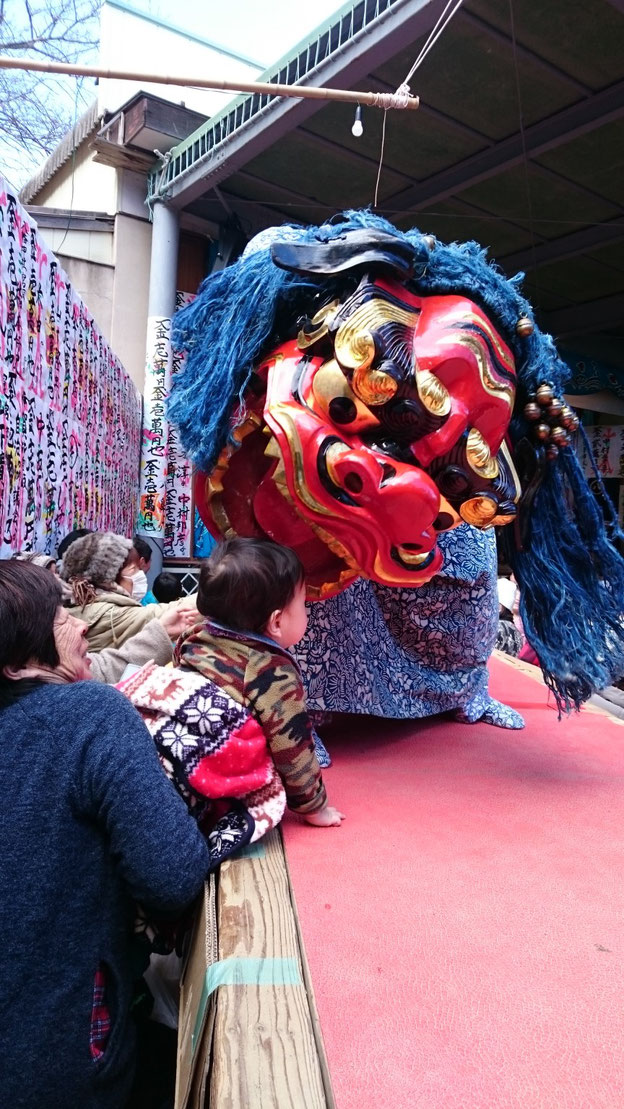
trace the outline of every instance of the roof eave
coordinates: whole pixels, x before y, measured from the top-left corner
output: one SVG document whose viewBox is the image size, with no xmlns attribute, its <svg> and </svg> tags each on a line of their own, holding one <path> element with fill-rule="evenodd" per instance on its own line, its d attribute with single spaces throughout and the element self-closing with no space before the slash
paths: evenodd
<svg viewBox="0 0 624 1109">
<path fill-rule="evenodd" d="M 207 128 L 201 128 L 173 149 L 167 165 L 153 175 L 152 188 L 156 187 L 156 195 L 164 195 L 177 207 L 183 207 L 219 183 L 320 109 L 324 101 L 275 97 L 206 153 L 195 157 L 191 152 L 191 164 L 188 164 L 189 152 L 200 145 Z M 393 56 L 406 41 L 406 32 L 409 25 L 409 40 L 414 41 L 433 26 L 440 7 L 436 0 L 391 0 L 389 6 L 307 74 L 301 83 L 323 87 L 339 86 L 348 88 Z M 210 127 L 251 97 L 236 97 L 218 116 L 210 119 Z M 361 6 L 362 0 L 344 8 L 328 23 L 328 27 L 344 19 L 349 9 L 354 10 Z M 178 165 L 186 159 L 187 165 L 179 170 Z M 277 68 L 272 66 L 271 74 L 275 74 Z"/>
<path fill-rule="evenodd" d="M 28 204 L 35 198 L 58 171 L 73 155 L 89 136 L 94 133 L 98 125 L 101 114 L 98 107 L 98 102 L 96 99 L 52 152 L 37 172 L 29 180 L 20 191 L 19 198 L 22 203 Z"/>
</svg>

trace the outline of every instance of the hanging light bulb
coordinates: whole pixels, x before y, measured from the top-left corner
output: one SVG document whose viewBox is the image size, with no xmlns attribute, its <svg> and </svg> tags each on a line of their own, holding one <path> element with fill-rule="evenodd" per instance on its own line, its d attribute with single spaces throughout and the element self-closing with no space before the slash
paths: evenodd
<svg viewBox="0 0 624 1109">
<path fill-rule="evenodd" d="M 355 117 L 352 127 L 352 135 L 357 138 L 361 137 L 363 133 L 362 114 L 361 106 L 358 104 L 356 108 Z"/>
</svg>

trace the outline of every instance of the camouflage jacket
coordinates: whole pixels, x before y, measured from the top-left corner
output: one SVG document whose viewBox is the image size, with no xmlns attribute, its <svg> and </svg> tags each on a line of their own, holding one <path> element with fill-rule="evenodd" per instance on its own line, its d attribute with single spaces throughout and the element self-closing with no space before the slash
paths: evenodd
<svg viewBox="0 0 624 1109">
<path fill-rule="evenodd" d="M 264 636 L 235 631 L 206 621 L 201 625 L 196 625 L 179 640 L 175 654 L 175 663 L 198 670 L 201 674 L 210 678 L 256 718 L 264 731 L 272 757 L 285 789 L 289 808 L 300 813 L 314 813 L 326 804 L 327 798 L 314 748 L 311 724 L 307 713 L 304 688 L 297 664 L 289 653 Z"/>
</svg>

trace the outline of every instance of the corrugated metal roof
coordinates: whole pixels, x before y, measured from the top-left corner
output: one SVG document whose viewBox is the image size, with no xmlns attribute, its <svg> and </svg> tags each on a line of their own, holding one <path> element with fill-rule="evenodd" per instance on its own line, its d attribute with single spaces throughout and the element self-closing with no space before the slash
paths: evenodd
<svg viewBox="0 0 624 1109">
<path fill-rule="evenodd" d="M 360 33 L 369 33 L 380 16 L 394 6 L 401 4 L 402 0 L 360 0 L 356 4 L 350 0 L 318 28 L 257 78 L 259 82 L 280 84 L 313 83 L 310 78 L 320 65 L 338 53 Z M 266 94 L 239 95 L 206 123 L 172 150 L 167 164 L 160 170 L 155 170 L 150 178 L 150 193 L 156 195 L 164 193 L 176 181 L 198 164 L 211 158 L 240 128 L 249 124 L 277 98 Z"/>
<path fill-rule="evenodd" d="M 30 203 L 50 180 L 53 176 L 69 159 L 80 146 L 99 126 L 100 118 L 97 99 L 79 119 L 74 126 L 63 139 L 37 172 L 26 184 L 19 193 L 19 198 L 22 203 Z"/>
<path fill-rule="evenodd" d="M 542 0 L 515 0 L 512 6 L 496 0 L 466 0 L 410 82 L 422 105 L 417 112 L 389 112 L 380 167 L 383 112 L 364 109 L 364 135 L 352 137 L 353 108 L 336 102 L 309 109 L 301 101 L 273 102 L 248 125 L 232 119 L 229 136 L 209 153 L 196 145 L 201 131 L 173 150 L 177 160 L 169 168 L 171 202 L 197 216 L 218 223 L 226 209 L 249 234 L 281 222 L 319 223 L 340 209 L 372 205 L 379 173 L 377 210 L 402 228 L 417 226 L 443 240 L 475 238 L 486 247 L 508 273 L 526 270 L 525 288 L 545 328 L 560 339 L 591 334 L 596 356 L 624 367 L 624 56 L 624 0 Z M 432 24 L 444 8 L 444 0 L 398 0 L 361 35 L 354 35 L 321 69 L 324 80 L 313 83 L 394 93 L 427 41 L 426 14 Z M 225 112 L 243 111 L 247 96 L 228 106 Z M 302 52 L 295 50 L 288 64 L 295 67 Z M 335 19 L 348 19 L 344 8 Z"/>
</svg>

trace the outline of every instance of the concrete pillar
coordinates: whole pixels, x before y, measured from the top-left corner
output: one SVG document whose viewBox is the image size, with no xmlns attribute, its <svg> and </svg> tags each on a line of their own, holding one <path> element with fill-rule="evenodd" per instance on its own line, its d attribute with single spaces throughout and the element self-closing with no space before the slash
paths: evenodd
<svg viewBox="0 0 624 1109">
<path fill-rule="evenodd" d="M 153 219 L 146 346 L 144 398 L 138 533 L 149 542 L 153 552 L 149 576 L 150 584 L 162 567 L 164 535 L 164 514 L 166 483 L 167 446 L 167 431 L 165 403 L 171 384 L 172 351 L 171 342 L 171 323 L 175 308 L 179 231 L 179 212 L 162 200 L 155 200 L 153 207 Z"/>
</svg>

